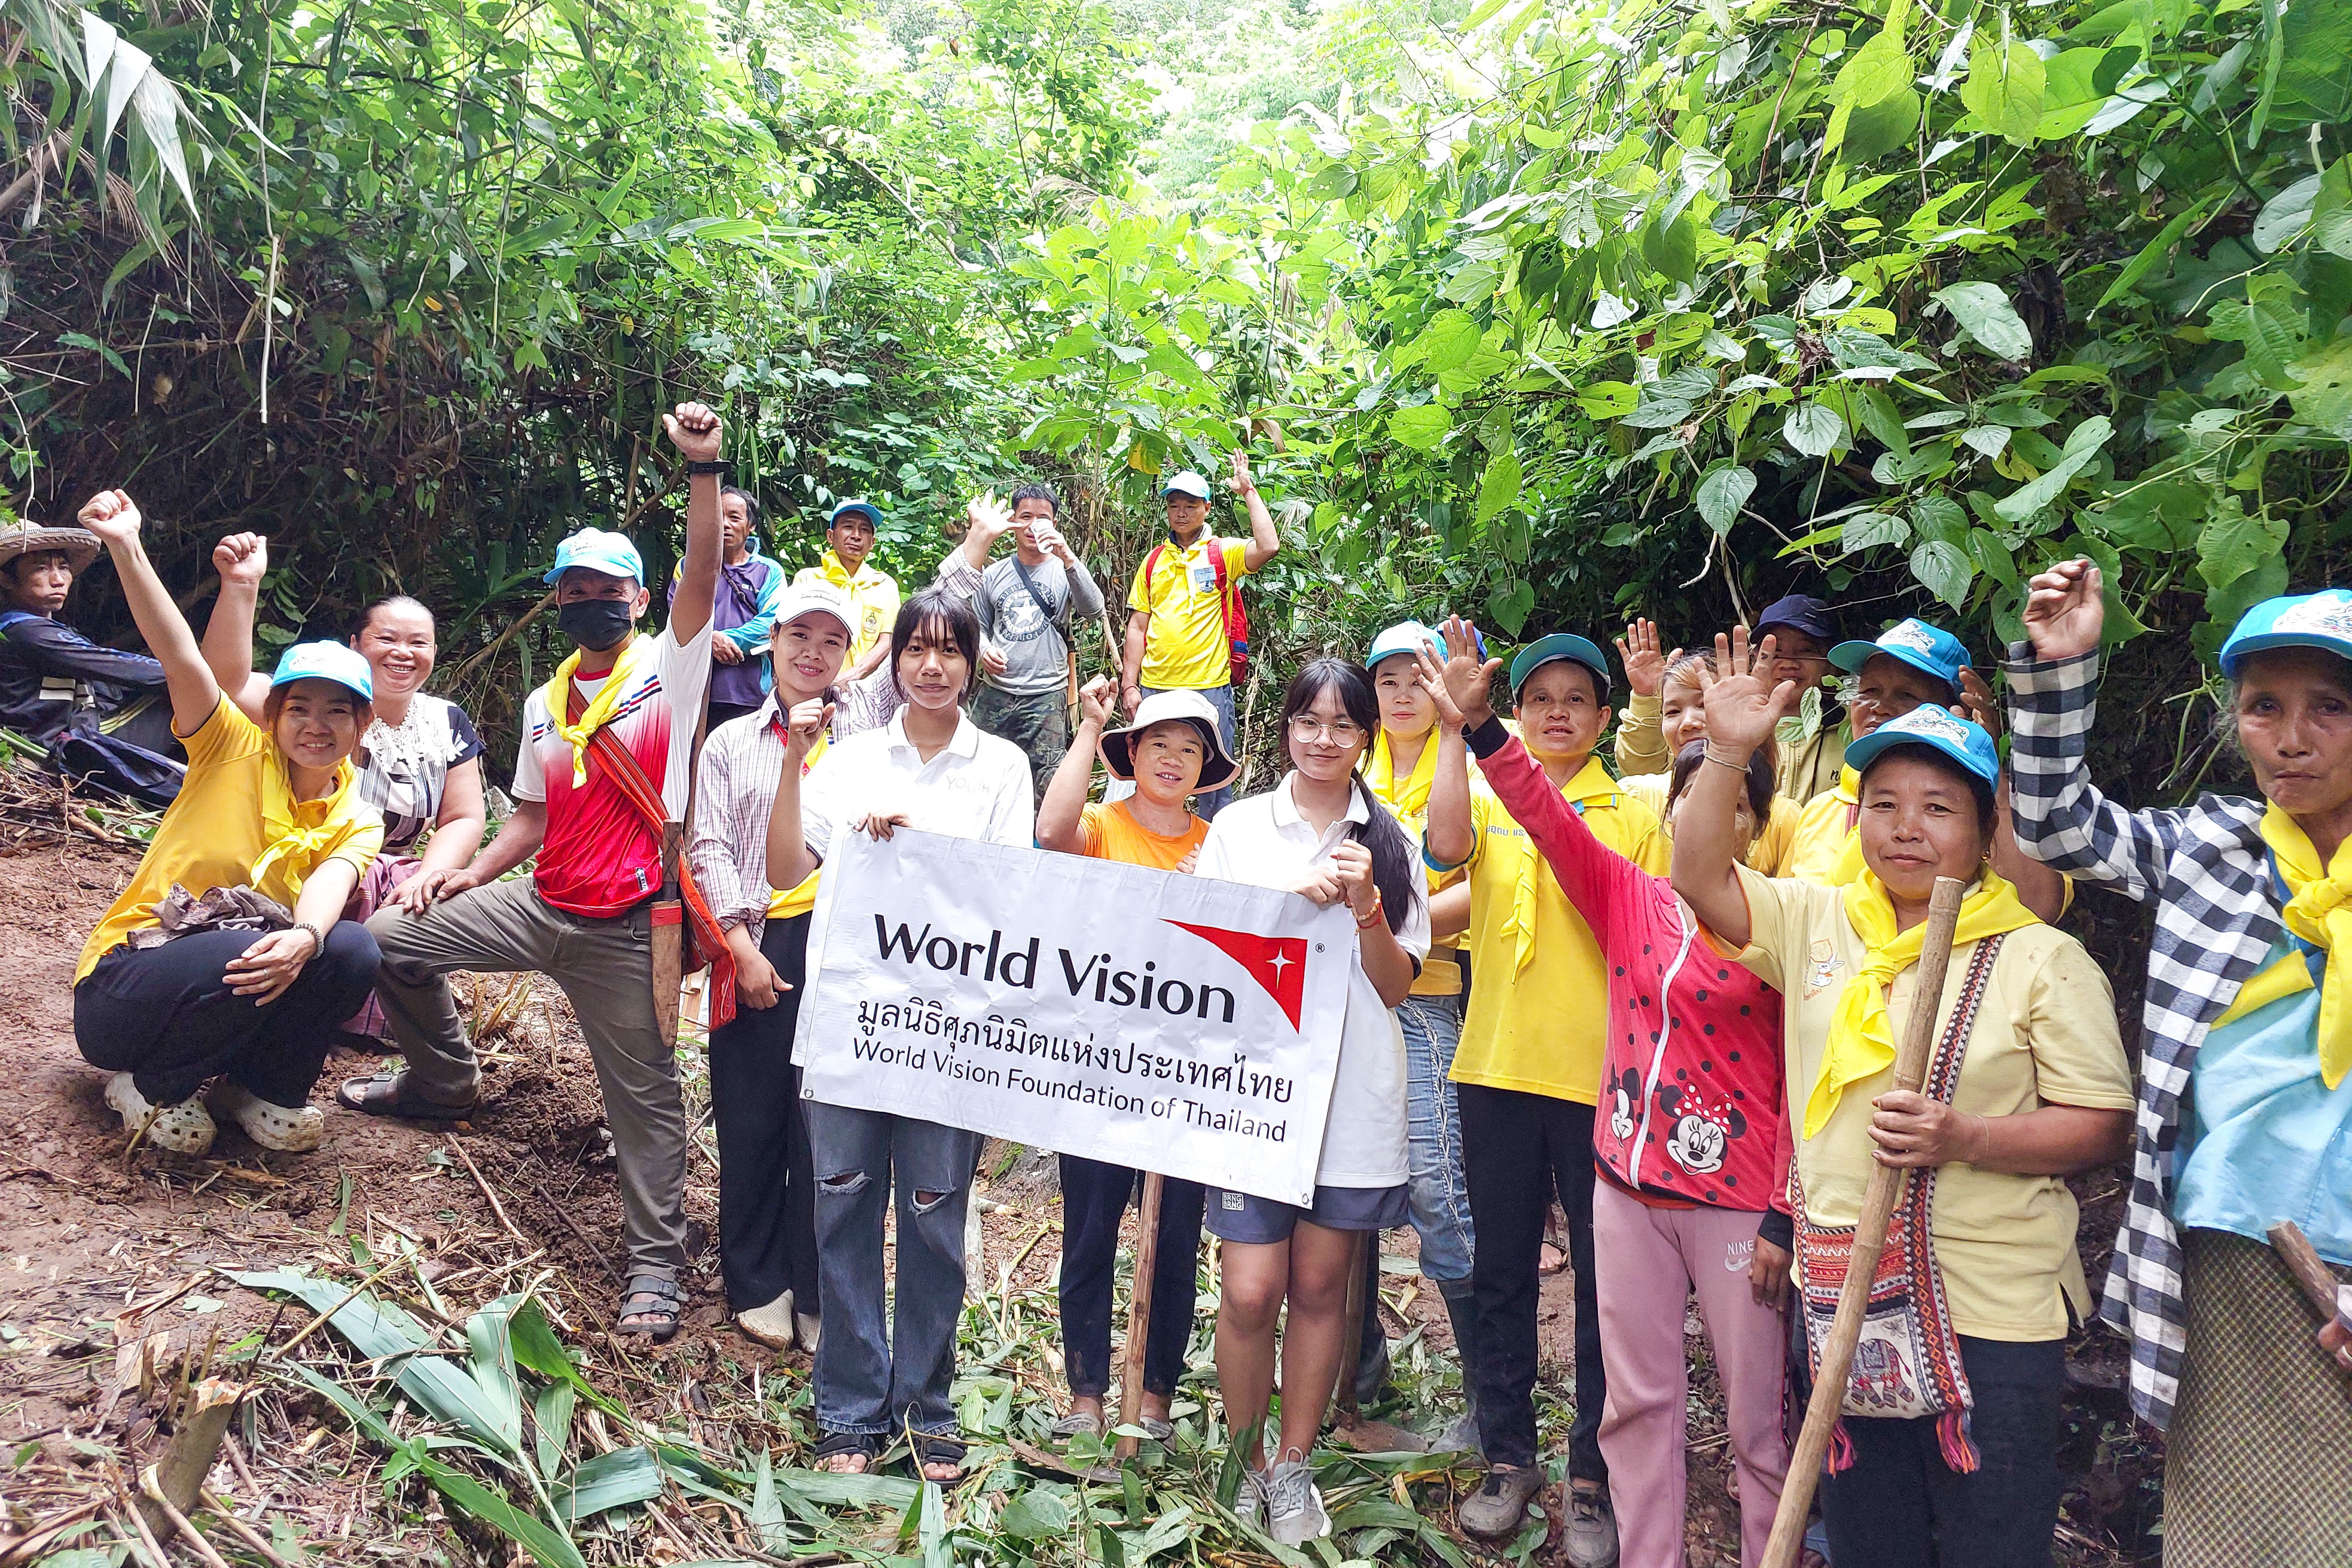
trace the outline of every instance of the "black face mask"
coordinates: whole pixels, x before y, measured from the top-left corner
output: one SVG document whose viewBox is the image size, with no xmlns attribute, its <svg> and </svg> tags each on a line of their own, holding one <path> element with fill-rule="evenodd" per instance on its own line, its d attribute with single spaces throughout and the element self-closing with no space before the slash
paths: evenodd
<svg viewBox="0 0 2352 1568">
<path fill-rule="evenodd" d="M 616 599 L 587 599 L 567 603 L 559 609 L 558 623 L 560 630 L 580 647 L 590 651 L 603 652 L 624 641 L 633 627 L 634 616 L 630 601 Z"/>
</svg>

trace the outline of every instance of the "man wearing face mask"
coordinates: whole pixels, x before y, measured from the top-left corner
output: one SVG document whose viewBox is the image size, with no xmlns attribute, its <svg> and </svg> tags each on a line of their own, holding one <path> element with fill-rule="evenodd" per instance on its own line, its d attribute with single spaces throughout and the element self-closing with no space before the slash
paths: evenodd
<svg viewBox="0 0 2352 1568">
<path fill-rule="evenodd" d="M 422 913 L 387 908 L 369 922 L 383 955 L 378 992 L 405 1068 L 346 1081 L 337 1094 L 344 1107 L 372 1115 L 444 1122 L 470 1116 L 480 1099 L 480 1073 L 446 978 L 449 973 L 539 971 L 556 980 L 572 1002 L 596 1067 L 618 1163 L 628 1267 L 617 1329 L 667 1341 L 677 1330 L 685 1238 L 682 1194 L 688 1134 L 670 1042 L 656 1016 L 651 909 L 665 884 L 661 837 L 592 747 L 609 730 L 677 822 L 688 803 L 692 744 L 712 667 L 708 637 L 720 560 L 721 422 L 702 404 L 683 404 L 663 422 L 689 471 L 687 541 L 667 628 L 650 636 L 635 629 L 651 602 L 638 550 L 625 535 L 587 528 L 564 540 L 545 579 L 555 586 L 558 626 L 576 649 L 525 702 L 513 815 L 492 841 L 438 887 Z M 536 855 L 530 879 L 499 879 Z"/>
</svg>

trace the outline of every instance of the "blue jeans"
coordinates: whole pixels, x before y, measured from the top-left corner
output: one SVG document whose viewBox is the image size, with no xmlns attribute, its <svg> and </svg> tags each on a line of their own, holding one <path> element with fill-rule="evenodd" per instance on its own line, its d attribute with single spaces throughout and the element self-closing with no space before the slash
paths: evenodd
<svg viewBox="0 0 2352 1568">
<path fill-rule="evenodd" d="M 1236 716 L 1233 687 L 1227 684 L 1199 689 L 1199 694 L 1207 700 L 1217 715 L 1220 737 L 1227 752 L 1240 761 L 1236 740 Z M 1218 810 L 1234 798 L 1234 791 L 1231 785 L 1195 796 L 1194 812 L 1203 820 L 1213 820 Z M 1104 799 L 1107 803 L 1133 795 L 1133 784 L 1114 780 L 1107 787 Z M 1141 687 L 1147 697 L 1157 694 L 1161 689 Z"/>
<path fill-rule="evenodd" d="M 815 1180 L 815 1225 L 824 1327 L 814 1369 L 817 1421 L 821 1432 L 881 1435 L 909 1427 L 918 1434 L 952 1436 L 958 1427 L 950 1399 L 965 1285 L 963 1246 L 966 1209 L 979 1150 L 978 1135 L 934 1122 L 804 1100 Z M 898 1206 L 895 1310 L 885 1331 L 884 1223 L 895 1180 Z"/>
<path fill-rule="evenodd" d="M 1420 1269 L 1433 1283 L 1443 1285 L 1468 1279 L 1472 1270 L 1474 1230 L 1464 1169 L 1461 1128 L 1456 1092 L 1449 1075 L 1461 1031 L 1460 998 L 1454 996 L 1408 996 L 1394 1012 L 1405 1043 L 1408 1070 L 1409 1199 L 1412 1224 L 1420 1237 Z"/>
</svg>

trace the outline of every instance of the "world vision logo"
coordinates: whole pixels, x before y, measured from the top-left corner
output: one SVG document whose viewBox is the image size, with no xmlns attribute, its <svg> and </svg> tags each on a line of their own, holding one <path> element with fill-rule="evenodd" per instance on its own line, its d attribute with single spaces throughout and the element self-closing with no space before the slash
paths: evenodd
<svg viewBox="0 0 2352 1568">
<path fill-rule="evenodd" d="M 1276 938 L 1175 921 L 1164 921 L 1210 942 L 1240 964 L 1265 989 L 1297 1031 L 1301 1029 L 1307 946 L 1306 938 Z"/>
</svg>

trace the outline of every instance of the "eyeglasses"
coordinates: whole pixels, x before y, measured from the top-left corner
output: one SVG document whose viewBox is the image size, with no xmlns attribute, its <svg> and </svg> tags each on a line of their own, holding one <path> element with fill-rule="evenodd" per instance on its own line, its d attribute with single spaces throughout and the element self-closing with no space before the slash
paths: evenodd
<svg viewBox="0 0 2352 1568">
<path fill-rule="evenodd" d="M 1310 714 L 1302 713 L 1293 716 L 1288 723 L 1291 737 L 1301 742 L 1325 740 L 1343 748 L 1354 744 L 1362 739 L 1367 731 L 1346 718 L 1325 723 Z"/>
</svg>

